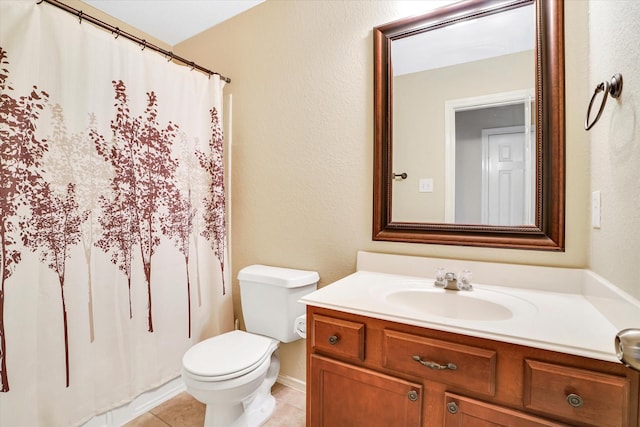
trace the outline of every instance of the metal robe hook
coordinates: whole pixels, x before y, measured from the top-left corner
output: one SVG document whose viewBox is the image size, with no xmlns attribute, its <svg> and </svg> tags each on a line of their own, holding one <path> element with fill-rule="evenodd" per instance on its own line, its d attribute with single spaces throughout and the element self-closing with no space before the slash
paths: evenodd
<svg viewBox="0 0 640 427">
<path fill-rule="evenodd" d="M 608 95 L 614 98 L 618 98 L 622 92 L 623 82 L 622 75 L 618 73 L 611 77 L 611 82 L 603 81 L 597 86 L 591 98 L 586 115 L 584 126 L 587 131 L 591 129 L 598 121 L 605 107 Z M 600 107 L 596 116 L 592 123 L 589 124 L 589 120 L 593 104 L 596 97 L 599 92 L 604 92 L 602 101 Z"/>
</svg>

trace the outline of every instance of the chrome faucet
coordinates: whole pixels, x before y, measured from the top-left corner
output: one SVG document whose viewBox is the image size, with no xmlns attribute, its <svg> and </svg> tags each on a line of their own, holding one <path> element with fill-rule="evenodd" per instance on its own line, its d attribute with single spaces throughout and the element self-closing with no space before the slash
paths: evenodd
<svg viewBox="0 0 640 427">
<path fill-rule="evenodd" d="M 449 290 L 453 290 L 457 291 L 460 290 L 460 287 L 455 273 L 449 272 L 445 274 L 445 279 L 446 285 L 445 283 L 444 289 Z"/>
<path fill-rule="evenodd" d="M 433 286 L 445 288 L 443 289 L 447 290 L 452 290 L 457 291 L 462 290 L 469 291 L 473 289 L 473 287 L 470 282 L 471 278 L 471 272 L 468 270 L 463 270 L 460 274 L 459 280 L 454 272 L 445 272 L 445 269 L 439 268 L 436 273 L 436 279 Z"/>
</svg>

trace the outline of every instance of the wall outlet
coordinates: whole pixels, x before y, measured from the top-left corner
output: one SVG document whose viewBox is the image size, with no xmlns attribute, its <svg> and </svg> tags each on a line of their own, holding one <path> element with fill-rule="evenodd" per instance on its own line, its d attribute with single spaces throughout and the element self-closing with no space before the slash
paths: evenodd
<svg viewBox="0 0 640 427">
<path fill-rule="evenodd" d="M 593 229 L 599 229 L 601 225 L 601 196 L 600 191 L 593 191 L 591 199 L 591 224 Z"/>
<path fill-rule="evenodd" d="M 419 179 L 419 192 L 433 192 L 433 179 L 431 178 L 423 178 Z"/>
</svg>

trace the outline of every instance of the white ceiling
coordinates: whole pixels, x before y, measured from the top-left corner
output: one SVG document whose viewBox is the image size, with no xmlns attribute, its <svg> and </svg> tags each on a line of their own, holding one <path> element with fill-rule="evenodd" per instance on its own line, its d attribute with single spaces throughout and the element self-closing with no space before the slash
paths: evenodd
<svg viewBox="0 0 640 427">
<path fill-rule="evenodd" d="M 392 57 L 393 71 L 395 76 L 438 68 L 510 54 L 534 49 L 535 25 L 535 8 L 531 5 L 514 9 L 508 11 L 458 23 L 414 36 L 393 41 Z"/>
<path fill-rule="evenodd" d="M 122 0 L 83 0 L 88 4 L 138 29 L 171 46 L 175 45 L 236 15 L 263 2 L 263 0 Z"/>
<path fill-rule="evenodd" d="M 532 7 L 528 6 L 487 17 L 455 24 L 438 31 L 429 31 L 418 36 L 393 41 L 393 53 L 394 75 L 399 75 L 512 53 L 533 49 L 535 29 L 535 14 Z M 142 31 L 171 46 L 175 45 L 263 2 L 265 0 L 83 0 L 88 4 Z M 408 2 L 431 10 L 459 0 L 424 1 Z"/>
</svg>

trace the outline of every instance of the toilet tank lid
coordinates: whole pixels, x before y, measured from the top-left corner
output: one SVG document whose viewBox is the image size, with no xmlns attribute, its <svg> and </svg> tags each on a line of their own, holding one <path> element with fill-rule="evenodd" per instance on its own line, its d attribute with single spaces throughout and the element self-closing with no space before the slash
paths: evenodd
<svg viewBox="0 0 640 427">
<path fill-rule="evenodd" d="M 318 282 L 319 278 L 318 273 L 314 271 L 300 270 L 285 268 L 262 265 L 250 265 L 240 270 L 238 274 L 238 280 L 243 281 L 250 281 L 289 288 L 299 287 L 313 284 Z"/>
</svg>

